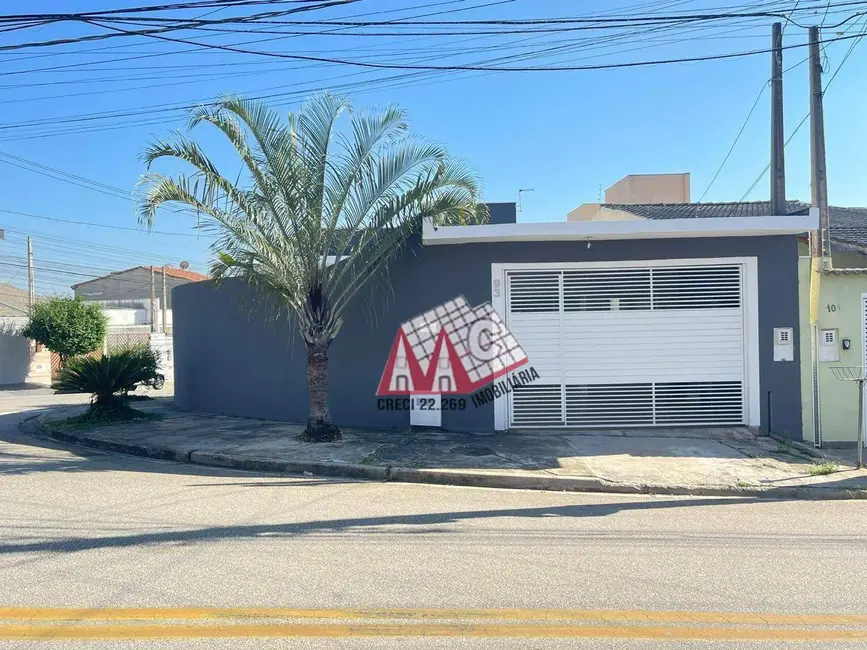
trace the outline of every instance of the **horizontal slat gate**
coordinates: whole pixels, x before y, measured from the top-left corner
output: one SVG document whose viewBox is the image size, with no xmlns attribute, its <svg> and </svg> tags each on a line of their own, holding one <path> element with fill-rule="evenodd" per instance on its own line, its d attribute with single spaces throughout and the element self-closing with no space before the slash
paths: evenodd
<svg viewBox="0 0 867 650">
<path fill-rule="evenodd" d="M 541 378 L 530 385 L 515 390 L 510 397 L 510 425 L 516 427 L 556 427 L 653 426 L 741 424 L 745 421 L 743 271 L 739 264 L 711 266 L 646 267 L 515 271 L 507 272 L 507 325 L 519 340 Z"/>
</svg>

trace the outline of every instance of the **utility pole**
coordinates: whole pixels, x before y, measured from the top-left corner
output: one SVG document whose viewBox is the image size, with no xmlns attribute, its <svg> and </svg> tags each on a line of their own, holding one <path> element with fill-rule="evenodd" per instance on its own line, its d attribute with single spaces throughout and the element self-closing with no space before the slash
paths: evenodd
<svg viewBox="0 0 867 650">
<path fill-rule="evenodd" d="M 32 240 L 28 235 L 27 240 L 27 261 L 28 283 L 28 301 L 30 310 L 34 309 L 35 301 L 35 291 L 34 274 L 33 263 Z"/>
<path fill-rule="evenodd" d="M 150 270 L 151 275 L 150 280 L 150 319 L 151 331 L 152 333 L 156 331 L 155 306 L 156 301 L 155 292 L 155 275 L 153 267 L 151 265 Z"/>
<path fill-rule="evenodd" d="M 787 215 L 786 205 L 785 172 L 784 150 L 785 144 L 783 116 L 783 82 L 782 78 L 783 70 L 782 25 L 779 21 L 772 25 L 772 45 L 771 92 L 772 103 L 771 114 L 771 125 L 772 129 L 771 140 L 771 214 L 776 215 Z"/>
<path fill-rule="evenodd" d="M 821 77 L 822 69 L 820 54 L 819 27 L 809 27 L 810 91 L 811 178 L 811 205 L 819 210 L 819 241 L 815 243 L 811 253 L 820 256 L 824 260 L 830 252 L 829 239 L 829 221 L 823 107 L 823 94 Z"/>
<path fill-rule="evenodd" d="M 830 251 L 828 243 L 828 214 L 827 183 L 824 138 L 824 122 L 823 118 L 821 68 L 818 27 L 809 27 L 809 38 L 810 134 L 811 150 L 811 206 L 819 211 L 819 229 L 810 233 L 810 299 L 809 304 L 812 401 L 812 411 L 814 446 L 822 447 L 822 427 L 820 389 L 820 379 L 818 369 L 818 349 L 819 327 L 818 323 L 820 287 L 826 257 Z"/>
<path fill-rule="evenodd" d="M 162 330 L 164 335 L 167 331 L 167 286 L 166 281 L 167 277 L 165 264 L 162 268 Z"/>
</svg>

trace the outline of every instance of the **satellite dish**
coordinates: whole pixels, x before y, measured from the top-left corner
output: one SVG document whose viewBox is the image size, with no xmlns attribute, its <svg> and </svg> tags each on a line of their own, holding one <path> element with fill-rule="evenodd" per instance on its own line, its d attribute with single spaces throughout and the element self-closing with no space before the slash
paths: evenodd
<svg viewBox="0 0 867 650">
<path fill-rule="evenodd" d="M 180 264 L 180 268 L 185 270 L 189 268 L 189 262 L 185 261 L 182 261 Z"/>
</svg>

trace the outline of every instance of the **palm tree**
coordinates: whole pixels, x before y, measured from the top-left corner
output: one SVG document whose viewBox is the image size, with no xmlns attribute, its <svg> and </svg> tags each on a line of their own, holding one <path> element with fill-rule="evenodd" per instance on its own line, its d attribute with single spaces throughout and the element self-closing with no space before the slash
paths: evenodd
<svg viewBox="0 0 867 650">
<path fill-rule="evenodd" d="M 205 217 L 205 226 L 213 226 L 218 234 L 211 274 L 218 282 L 228 276 L 240 276 L 270 297 L 297 322 L 306 347 L 309 417 L 304 437 L 312 441 L 339 440 L 341 431 L 331 421 L 328 403 L 327 353 L 340 328 L 344 311 L 359 291 L 374 279 L 385 275 L 388 265 L 426 218 L 440 224 L 464 224 L 478 221 L 479 180 L 465 165 L 450 157 L 442 147 L 408 135 L 404 111 L 393 106 L 379 112 L 354 112 L 347 100 L 323 93 L 307 101 L 298 113 L 290 113 L 286 121 L 260 102 L 231 96 L 191 110 L 189 129 L 206 122 L 219 129 L 234 147 L 242 163 L 243 174 L 234 182 L 222 174 L 194 140 L 177 133 L 171 141 L 155 141 L 141 156 L 149 169 L 142 179 L 147 188 L 139 204 L 139 220 L 151 228 L 158 207 L 170 201 L 185 205 Z M 176 158 L 193 167 L 194 173 L 169 177 L 149 171 L 159 158 Z M 351 113 L 347 128 L 337 129 L 341 113 Z"/>
</svg>

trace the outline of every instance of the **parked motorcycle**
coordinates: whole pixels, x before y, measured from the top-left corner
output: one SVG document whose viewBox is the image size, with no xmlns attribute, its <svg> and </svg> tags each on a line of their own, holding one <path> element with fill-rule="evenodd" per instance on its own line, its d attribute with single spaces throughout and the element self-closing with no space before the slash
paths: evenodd
<svg viewBox="0 0 867 650">
<path fill-rule="evenodd" d="M 143 385 L 151 387 L 156 390 L 160 390 L 164 387 L 165 383 L 165 377 L 163 374 L 157 373 L 154 378 L 143 382 Z"/>
</svg>

